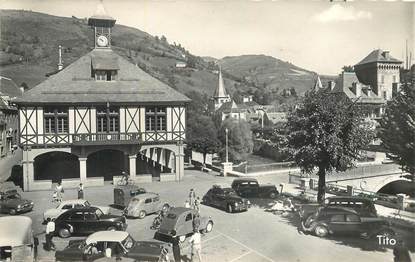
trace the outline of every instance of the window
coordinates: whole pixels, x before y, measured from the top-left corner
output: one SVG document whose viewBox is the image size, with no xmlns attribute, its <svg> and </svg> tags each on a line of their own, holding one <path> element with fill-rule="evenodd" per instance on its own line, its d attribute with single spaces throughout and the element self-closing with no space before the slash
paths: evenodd
<svg viewBox="0 0 415 262">
<path fill-rule="evenodd" d="M 83 213 L 81 212 L 77 212 L 73 214 L 72 214 L 69 219 L 72 220 L 83 220 Z"/>
<path fill-rule="evenodd" d="M 146 205 L 147 204 L 152 202 L 151 198 L 147 199 L 145 201 Z"/>
<path fill-rule="evenodd" d="M 85 220 L 96 220 L 97 218 L 96 214 L 95 213 L 91 213 L 87 212 L 85 214 Z"/>
<path fill-rule="evenodd" d="M 114 81 L 116 80 L 117 72 L 116 70 L 95 70 L 95 80 L 98 81 Z"/>
<path fill-rule="evenodd" d="M 190 212 L 186 217 L 185 221 L 189 221 L 192 220 L 192 215 Z"/>
<path fill-rule="evenodd" d="M 330 220 L 332 221 L 330 222 L 344 222 L 344 215 L 342 214 L 340 215 L 333 215 Z"/>
<path fill-rule="evenodd" d="M 118 132 L 119 130 L 119 108 L 115 107 L 97 107 L 96 109 L 97 121 L 97 132 L 103 133 L 110 132 Z"/>
<path fill-rule="evenodd" d="M 387 91 L 383 91 L 383 97 L 386 101 L 387 97 Z"/>
<path fill-rule="evenodd" d="M 71 209 L 72 207 L 72 205 L 70 204 L 66 204 L 68 205 L 65 205 L 61 208 L 64 209 Z"/>
<path fill-rule="evenodd" d="M 358 216 L 353 214 L 348 214 L 350 215 L 346 215 L 346 221 L 349 222 L 359 222 L 360 220 Z"/>
<path fill-rule="evenodd" d="M 164 107 L 150 107 L 146 108 L 146 131 L 166 131 L 167 129 L 166 118 L 167 120 L 166 113 L 166 108 Z"/>
<path fill-rule="evenodd" d="M 49 134 L 56 133 L 67 133 L 68 131 L 68 108 L 60 107 L 45 107 L 44 110 L 44 125 L 45 133 Z"/>
</svg>

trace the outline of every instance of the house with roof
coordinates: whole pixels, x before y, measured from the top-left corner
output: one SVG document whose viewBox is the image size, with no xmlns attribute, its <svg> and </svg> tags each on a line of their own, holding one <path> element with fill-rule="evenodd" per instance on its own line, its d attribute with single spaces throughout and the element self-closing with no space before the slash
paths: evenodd
<svg viewBox="0 0 415 262">
<path fill-rule="evenodd" d="M 380 119 L 385 110 L 386 103 L 390 100 L 399 92 L 400 82 L 400 69 L 402 62 L 390 55 L 389 51 L 384 51 L 380 49 L 377 49 L 368 54 L 366 57 L 354 66 L 354 72 L 348 72 L 344 71 L 340 74 L 335 83 L 330 85 L 332 92 L 345 94 L 349 98 L 359 105 L 365 108 L 366 116 L 369 119 L 375 120 Z"/>
<path fill-rule="evenodd" d="M 87 186 L 103 185 L 105 180 L 118 180 L 124 170 L 135 181 L 158 181 L 173 180 L 180 181 L 184 175 L 183 151 L 186 127 L 185 120 L 186 106 L 190 99 L 164 83 L 151 76 L 113 51 L 111 47 L 112 37 L 112 30 L 116 20 L 106 13 L 101 2 L 96 13 L 87 20 L 94 34 L 93 50 L 31 89 L 14 102 L 18 105 L 20 145 L 23 149 L 23 170 L 24 190 L 52 189 L 52 183 L 61 181 L 64 187 L 73 187 L 81 182 Z"/>
<path fill-rule="evenodd" d="M 13 105 L 12 101 L 17 98 L 21 96 L 23 92 L 12 79 L 2 76 L 0 76 L 0 156 L 3 157 L 13 151 L 14 147 L 17 143 L 18 133 L 18 117 L 17 108 Z"/>
</svg>

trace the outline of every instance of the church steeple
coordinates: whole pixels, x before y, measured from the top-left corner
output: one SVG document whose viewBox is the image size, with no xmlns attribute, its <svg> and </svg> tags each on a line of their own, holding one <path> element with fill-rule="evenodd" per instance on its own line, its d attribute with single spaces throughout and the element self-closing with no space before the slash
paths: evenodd
<svg viewBox="0 0 415 262">
<path fill-rule="evenodd" d="M 222 75 L 221 68 L 219 65 L 218 81 L 218 85 L 213 96 L 215 110 L 219 109 L 222 105 L 223 103 L 230 102 L 231 100 L 230 96 L 226 91 L 223 78 Z"/>
<path fill-rule="evenodd" d="M 93 16 L 88 19 L 88 25 L 94 27 L 94 32 L 95 48 L 111 48 L 111 29 L 115 24 L 116 20 L 107 14 L 103 4 L 102 0 L 101 0 L 97 7 L 96 11 Z"/>
</svg>

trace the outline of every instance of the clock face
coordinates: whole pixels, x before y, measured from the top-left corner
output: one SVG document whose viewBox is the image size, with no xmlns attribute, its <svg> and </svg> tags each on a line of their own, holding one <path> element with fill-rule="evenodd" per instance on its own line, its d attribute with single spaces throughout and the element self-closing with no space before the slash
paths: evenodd
<svg viewBox="0 0 415 262">
<path fill-rule="evenodd" d="M 108 45 L 108 38 L 106 36 L 102 35 L 100 35 L 97 39 L 96 41 L 98 46 L 101 47 L 109 46 Z"/>
</svg>

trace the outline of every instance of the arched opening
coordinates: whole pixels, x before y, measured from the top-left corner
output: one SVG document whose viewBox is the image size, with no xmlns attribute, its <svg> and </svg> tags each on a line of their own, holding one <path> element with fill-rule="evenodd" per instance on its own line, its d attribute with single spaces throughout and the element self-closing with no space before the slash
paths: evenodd
<svg viewBox="0 0 415 262">
<path fill-rule="evenodd" d="M 54 151 L 38 155 L 34 160 L 34 180 L 42 180 L 51 179 L 55 183 L 60 181 L 66 178 L 79 178 L 79 162 L 77 156 L 66 152 Z"/>
<path fill-rule="evenodd" d="M 395 195 L 401 193 L 402 193 L 406 194 L 412 197 L 415 197 L 415 183 L 407 180 L 397 180 L 389 183 L 383 186 L 378 192 L 381 193 Z"/>
<path fill-rule="evenodd" d="M 88 156 L 87 161 L 87 177 L 104 177 L 104 180 L 112 180 L 114 176 L 120 176 L 122 171 L 128 172 L 128 156 L 123 153 L 122 151 L 110 149 L 104 149 L 106 150 L 101 150 L 93 153 Z"/>
<path fill-rule="evenodd" d="M 159 181 L 162 174 L 172 173 L 175 165 L 174 160 L 174 152 L 170 150 L 161 148 L 150 148 L 152 149 L 147 149 L 139 152 L 137 156 L 136 163 L 136 168 L 137 176 L 142 175 L 151 175 L 153 181 Z"/>
</svg>

